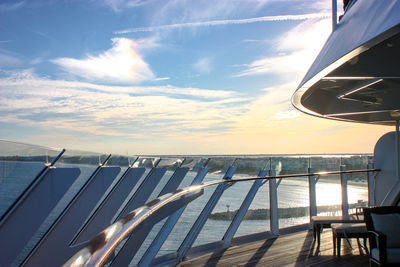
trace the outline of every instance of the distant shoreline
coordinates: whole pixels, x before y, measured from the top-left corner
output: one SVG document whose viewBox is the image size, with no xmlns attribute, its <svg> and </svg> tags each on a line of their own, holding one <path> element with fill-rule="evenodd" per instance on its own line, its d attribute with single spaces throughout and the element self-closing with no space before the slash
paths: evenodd
<svg viewBox="0 0 400 267">
<path fill-rule="evenodd" d="M 278 208 L 278 218 L 285 218 L 304 217 L 309 215 L 309 209 L 308 205 L 303 207 L 296 207 L 282 208 Z M 244 220 L 264 220 L 269 219 L 270 214 L 269 209 L 249 209 L 243 219 Z M 231 220 L 237 214 L 237 210 L 233 211 L 229 211 L 212 213 L 209 218 L 213 220 Z M 335 213 L 341 210 L 341 205 L 324 205 L 322 206 L 318 206 L 318 212 L 327 213 Z M 366 202 L 361 201 L 357 203 L 349 204 L 349 209 L 354 209 L 361 206 L 366 206 Z"/>
</svg>

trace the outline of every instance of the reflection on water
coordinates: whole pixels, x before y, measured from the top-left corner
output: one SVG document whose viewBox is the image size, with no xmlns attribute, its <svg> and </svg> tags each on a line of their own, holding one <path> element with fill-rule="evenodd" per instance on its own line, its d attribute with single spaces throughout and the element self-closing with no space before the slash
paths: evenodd
<svg viewBox="0 0 400 267">
<path fill-rule="evenodd" d="M 325 183 L 319 182 L 321 183 L 317 183 L 317 189 L 316 187 L 317 197 L 317 206 L 324 205 L 328 205 L 341 204 L 341 185 L 337 183 Z M 367 184 L 365 183 L 361 183 L 357 184 L 352 184 L 348 185 L 348 203 L 356 203 L 361 200 L 365 201 L 368 199 Z"/>
</svg>

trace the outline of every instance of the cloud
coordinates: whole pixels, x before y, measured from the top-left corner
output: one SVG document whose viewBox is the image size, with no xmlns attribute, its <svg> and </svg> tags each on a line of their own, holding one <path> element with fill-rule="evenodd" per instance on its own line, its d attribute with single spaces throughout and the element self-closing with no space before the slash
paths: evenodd
<svg viewBox="0 0 400 267">
<path fill-rule="evenodd" d="M 15 10 L 21 7 L 25 4 L 25 1 L 20 1 L 20 2 L 9 4 L 4 4 L 6 3 L 0 4 L 0 12 L 6 12 L 10 11 Z"/>
<path fill-rule="evenodd" d="M 331 21 L 328 19 L 320 19 L 318 20 L 309 20 L 301 23 L 279 38 L 274 42 L 273 47 L 276 47 L 275 56 L 263 57 L 245 65 L 246 69 L 233 76 L 235 77 L 239 77 L 269 73 L 281 75 L 285 75 L 289 74 L 299 78 L 298 76 L 304 75 L 329 35 L 331 31 Z"/>
<path fill-rule="evenodd" d="M 225 129 L 229 129 L 233 127 L 229 117 L 239 116 L 244 108 L 239 104 L 250 100 L 239 97 L 232 92 L 208 90 L 193 88 L 178 88 L 170 86 L 144 87 L 102 86 L 88 83 L 51 80 L 35 76 L 30 70 L 0 77 L 0 88 L 4 97 L 0 99 L 0 112 L 3 114 L 0 121 L 10 123 L 43 129 L 47 131 L 54 129 L 70 132 L 77 132 L 99 136 L 117 136 L 131 138 L 151 139 L 156 138 L 173 139 L 182 138 L 193 132 L 206 135 L 216 134 L 213 130 L 216 125 L 224 125 Z M 190 96 L 191 98 L 177 97 L 178 94 Z"/>
<path fill-rule="evenodd" d="M 130 153 L 147 154 L 188 154 L 277 153 L 366 152 L 371 151 L 374 142 L 387 128 L 337 122 L 309 117 L 295 111 L 288 101 L 297 82 L 289 83 L 264 89 L 264 94 L 255 99 L 245 99 L 232 92 L 217 91 L 218 97 L 212 97 L 213 90 L 167 87 L 169 86 L 151 87 L 106 86 L 87 83 L 48 79 L 35 76 L 30 69 L 22 72 L 1 73 L 0 89 L 4 97 L 0 98 L 0 124 L 8 126 L 0 129 L 0 135 L 4 138 L 10 135 L 9 127 L 21 129 L 16 136 L 26 142 L 41 143 L 45 145 L 110 152 L 125 153 L 128 148 Z M 178 98 L 176 91 L 202 97 Z M 367 133 L 360 146 L 359 136 Z M 324 131 L 331 128 L 330 132 Z"/>
<path fill-rule="evenodd" d="M 139 32 L 147 32 L 163 30 L 169 30 L 187 27 L 214 26 L 226 25 L 239 24 L 245 24 L 261 22 L 276 21 L 304 20 L 329 17 L 332 16 L 328 13 L 314 13 L 310 14 L 294 15 L 269 16 L 257 17 L 256 18 L 240 19 L 213 20 L 208 21 L 180 23 L 148 27 L 134 28 L 124 30 L 116 31 L 115 34 L 123 34 Z"/>
<path fill-rule="evenodd" d="M 211 71 L 211 62 L 210 58 L 206 57 L 202 58 L 201 58 L 193 65 L 194 69 L 201 73 L 210 73 Z"/>
<path fill-rule="evenodd" d="M 187 87 L 177 87 L 169 85 L 159 86 L 129 86 L 107 85 L 102 85 L 85 82 L 58 80 L 50 80 L 45 78 L 41 78 L 34 75 L 32 69 L 15 72 L 3 72 L 4 77 L 1 81 L 1 86 L 5 87 L 24 88 L 23 86 L 39 88 L 44 91 L 48 90 L 61 88 L 67 90 L 79 90 L 105 93 L 112 94 L 124 94 L 147 95 L 169 95 L 173 96 L 177 95 L 181 95 L 205 99 L 222 99 L 235 97 L 237 93 L 226 90 L 215 90 Z"/>
<path fill-rule="evenodd" d="M 122 11 L 126 8 L 128 8 L 137 7 L 148 3 L 152 1 L 148 0 L 146 1 L 144 0 L 102 0 L 100 1 L 96 0 L 92 0 L 92 2 L 96 3 L 100 3 L 100 4 L 111 8 L 114 12 L 118 13 Z"/>
<path fill-rule="evenodd" d="M 153 80 L 157 81 L 168 80 L 171 78 L 169 77 L 160 77 Z"/>
<path fill-rule="evenodd" d="M 99 55 L 88 55 L 83 59 L 65 58 L 57 58 L 51 61 L 58 65 L 69 73 L 86 79 L 92 81 L 100 81 L 126 83 L 138 83 L 149 80 L 153 80 L 155 76 L 146 62 L 142 59 L 141 55 L 137 52 L 138 48 L 136 43 L 132 40 L 124 38 L 115 38 L 111 40 L 113 44 L 112 48 Z"/>
<path fill-rule="evenodd" d="M 10 53 L 3 53 L 6 51 L 1 51 L 0 49 L 0 67 L 12 67 L 17 66 L 21 64 L 21 60 L 17 57 L 13 55 L 10 55 Z"/>
</svg>

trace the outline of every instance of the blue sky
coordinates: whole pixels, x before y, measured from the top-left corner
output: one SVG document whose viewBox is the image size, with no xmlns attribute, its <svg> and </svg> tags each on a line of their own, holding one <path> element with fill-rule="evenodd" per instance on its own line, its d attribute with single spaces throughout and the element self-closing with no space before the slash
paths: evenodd
<svg viewBox="0 0 400 267">
<path fill-rule="evenodd" d="M 331 31 L 330 0 L 313 1 L 279 0 L 246 0 L 190 1 L 138 0 L 66 1 L 48 0 L 44 1 L 2 1 L 0 5 L 0 138 L 43 145 L 122 154 L 177 154 L 310 153 L 371 152 L 376 139 L 389 129 L 384 127 L 344 123 L 313 118 L 299 113 L 290 105 L 290 97 Z"/>
</svg>

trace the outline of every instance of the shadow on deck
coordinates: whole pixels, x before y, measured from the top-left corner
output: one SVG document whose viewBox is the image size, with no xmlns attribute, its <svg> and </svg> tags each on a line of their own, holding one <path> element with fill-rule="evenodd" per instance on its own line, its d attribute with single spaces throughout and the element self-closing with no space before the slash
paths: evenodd
<svg viewBox="0 0 400 267">
<path fill-rule="evenodd" d="M 281 235 L 277 238 L 249 243 L 220 250 L 194 258 L 186 260 L 177 266 L 183 267 L 190 266 L 244 266 L 248 267 L 253 266 L 368 266 L 368 256 L 363 248 L 358 244 L 356 239 L 350 239 L 351 247 L 344 239 L 342 242 L 341 257 L 333 256 L 332 234 L 330 229 L 325 229 L 321 236 L 321 246 L 318 252 L 316 250 L 312 231 L 303 231 L 289 234 Z"/>
</svg>

